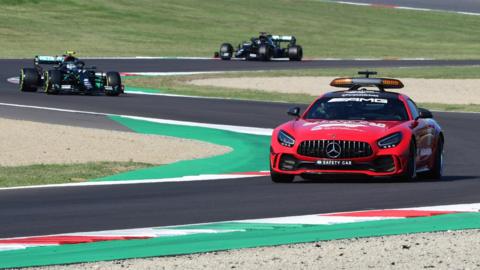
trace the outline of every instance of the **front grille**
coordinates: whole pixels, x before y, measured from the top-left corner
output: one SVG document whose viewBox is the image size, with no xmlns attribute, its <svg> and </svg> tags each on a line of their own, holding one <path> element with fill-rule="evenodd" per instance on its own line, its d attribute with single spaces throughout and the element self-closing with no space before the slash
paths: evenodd
<svg viewBox="0 0 480 270">
<path fill-rule="evenodd" d="M 304 156 L 323 158 L 338 158 L 342 159 L 349 158 L 355 158 L 366 157 L 371 156 L 373 152 L 371 147 L 368 143 L 364 142 L 355 141 L 333 140 L 309 140 L 301 142 L 298 148 L 297 153 Z M 338 155 L 327 155 L 327 147 L 331 144 L 335 144 L 335 146 L 340 153 Z"/>
</svg>

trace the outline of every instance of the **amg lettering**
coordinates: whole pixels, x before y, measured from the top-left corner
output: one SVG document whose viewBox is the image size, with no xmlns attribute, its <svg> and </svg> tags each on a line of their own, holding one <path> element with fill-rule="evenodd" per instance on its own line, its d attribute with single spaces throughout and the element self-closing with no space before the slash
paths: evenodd
<svg viewBox="0 0 480 270">
<path fill-rule="evenodd" d="M 365 102 L 376 103 L 387 104 L 388 102 L 388 100 L 387 99 L 377 98 L 355 98 L 351 97 L 353 98 L 333 98 L 328 101 L 329 102 Z"/>
</svg>

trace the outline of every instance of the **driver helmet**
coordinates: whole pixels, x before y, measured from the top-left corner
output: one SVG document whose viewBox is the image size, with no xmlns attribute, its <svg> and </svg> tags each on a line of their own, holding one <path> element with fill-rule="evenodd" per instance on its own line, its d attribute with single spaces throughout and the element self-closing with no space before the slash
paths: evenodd
<svg viewBox="0 0 480 270">
<path fill-rule="evenodd" d="M 74 62 L 76 59 L 74 56 L 70 55 L 65 55 L 64 58 L 64 62 Z"/>
<path fill-rule="evenodd" d="M 64 55 L 63 54 L 64 58 L 64 62 L 74 62 L 78 59 L 77 58 L 73 56 L 77 53 L 74 51 L 66 51 Z"/>
</svg>

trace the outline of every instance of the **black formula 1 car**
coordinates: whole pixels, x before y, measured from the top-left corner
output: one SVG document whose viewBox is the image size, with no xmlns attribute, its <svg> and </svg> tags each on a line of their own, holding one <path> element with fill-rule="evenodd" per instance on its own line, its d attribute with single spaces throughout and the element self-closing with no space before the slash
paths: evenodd
<svg viewBox="0 0 480 270">
<path fill-rule="evenodd" d="M 238 45 L 235 52 L 233 46 L 229 43 L 223 43 L 220 48 L 220 51 L 216 54 L 223 60 L 229 60 L 233 57 L 238 58 L 243 58 L 247 60 L 255 60 L 268 61 L 274 58 L 288 58 L 292 61 L 301 61 L 303 54 L 302 46 L 296 44 L 296 38 L 293 36 L 289 36 L 273 35 L 262 32 L 258 37 L 252 37 L 249 43 L 245 41 Z M 285 42 L 287 45 L 282 47 Z"/>
<path fill-rule="evenodd" d="M 95 67 L 86 67 L 84 62 L 73 56 L 75 52 L 66 52 L 66 54 L 59 56 L 34 56 L 34 68 L 22 68 L 19 79 L 19 86 L 21 91 L 26 92 L 35 92 L 38 88 L 42 88 L 48 94 L 58 94 L 62 92 L 75 93 L 81 93 L 89 95 L 100 93 L 104 93 L 108 96 L 117 96 L 123 92 L 123 86 L 121 82 L 121 78 L 119 72 L 98 72 Z"/>
</svg>

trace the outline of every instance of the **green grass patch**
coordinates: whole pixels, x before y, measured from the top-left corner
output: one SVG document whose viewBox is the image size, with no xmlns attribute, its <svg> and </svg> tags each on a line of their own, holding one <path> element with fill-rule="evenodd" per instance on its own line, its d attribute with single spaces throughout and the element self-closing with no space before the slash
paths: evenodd
<svg viewBox="0 0 480 270">
<path fill-rule="evenodd" d="M 198 79 L 213 78 L 256 77 L 302 76 L 330 76 L 334 77 L 351 76 L 358 76 L 357 71 L 365 68 L 319 69 L 295 70 L 258 71 L 246 72 L 235 72 L 220 74 L 209 74 L 182 76 L 158 76 L 126 77 L 124 81 L 127 86 L 137 90 L 147 89 L 151 92 L 158 91 L 158 92 L 183 95 L 214 97 L 231 99 L 254 100 L 260 101 L 298 103 L 309 104 L 316 97 L 308 94 L 290 94 L 238 88 L 239 89 L 207 86 L 199 86 L 188 84 L 187 81 Z M 448 79 L 471 79 L 480 78 L 480 67 L 475 66 L 471 67 L 440 67 L 418 68 L 375 68 L 379 72 L 378 76 L 400 78 L 424 78 L 435 79 L 439 78 Z M 459 105 L 454 105 L 434 103 L 420 103 L 421 106 L 429 109 L 443 111 L 455 111 L 480 112 L 480 105 L 475 104 Z M 327 85 L 320 86 L 320 88 L 331 87 Z"/>
<path fill-rule="evenodd" d="M 21 166 L 9 167 L 0 167 L 0 187 L 7 187 L 22 186 L 37 185 L 86 182 L 90 179 L 92 179 L 103 177 L 123 172 L 150 167 L 155 165 L 145 163 L 127 162 L 89 162 L 91 163 L 75 164 L 48 164 Z"/>
<path fill-rule="evenodd" d="M 130 56 L 139 55 L 162 56 L 211 56 L 221 43 L 227 41 L 236 44 L 262 31 L 283 34 L 294 34 L 303 47 L 306 57 L 342 57 L 346 58 L 363 57 L 426 57 L 448 59 L 463 59 L 480 58 L 480 17 L 460 15 L 443 12 L 428 12 L 351 6 L 312 0 L 244 0 L 240 1 L 226 0 L 139 0 L 134 2 L 125 0 L 94 0 L 90 1 L 70 0 L 0 0 L 0 37 L 1 57 L 31 57 L 36 54 L 58 54 L 67 49 L 76 49 L 80 55 L 97 56 Z"/>
</svg>

